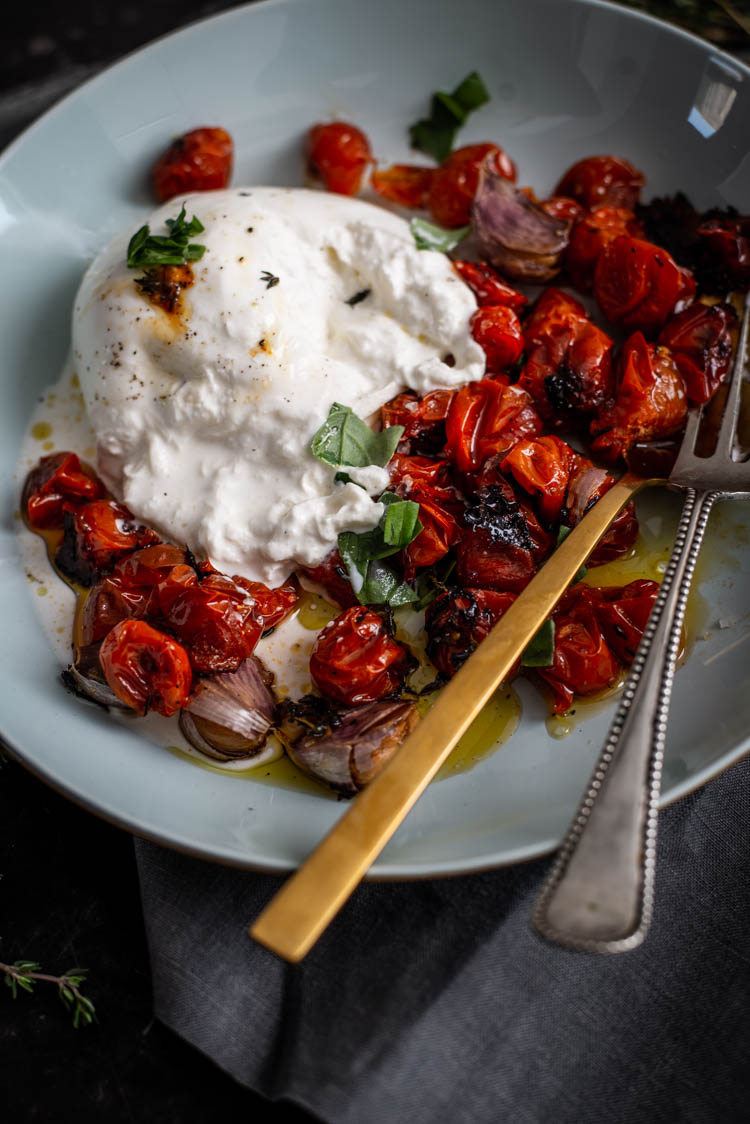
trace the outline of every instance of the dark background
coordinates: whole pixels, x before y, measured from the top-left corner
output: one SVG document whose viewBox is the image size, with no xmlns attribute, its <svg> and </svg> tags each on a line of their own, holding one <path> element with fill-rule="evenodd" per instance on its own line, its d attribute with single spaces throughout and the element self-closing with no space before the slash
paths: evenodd
<svg viewBox="0 0 750 1124">
<path fill-rule="evenodd" d="M 274 1106 L 244 1090 L 152 1018 L 149 967 L 131 837 L 67 802 L 9 759 L 0 771 L 0 960 L 33 959 L 54 975 L 76 966 L 90 969 L 84 992 L 96 1003 L 98 1023 L 75 1031 L 51 984 L 39 984 L 34 995 L 21 994 L 14 1003 L 4 987 L 0 993 L 0 1097 L 8 1123 L 104 1119 L 111 1123 L 157 1120 L 177 1124 L 243 1116 L 263 1124 L 285 1115 L 293 1124 L 313 1120 L 299 1109 Z M 4 14 L 0 42 L 0 148 L 56 100 L 116 58 L 184 24 L 237 5 L 231 3 L 157 0 L 103 4 L 101 0 L 72 0 L 68 3 L 14 5 L 12 15 Z M 750 38 L 717 2 L 671 0 L 649 3 L 634 4 L 671 17 L 746 56 Z M 734 10 L 750 24 L 750 2 L 734 0 Z"/>
</svg>

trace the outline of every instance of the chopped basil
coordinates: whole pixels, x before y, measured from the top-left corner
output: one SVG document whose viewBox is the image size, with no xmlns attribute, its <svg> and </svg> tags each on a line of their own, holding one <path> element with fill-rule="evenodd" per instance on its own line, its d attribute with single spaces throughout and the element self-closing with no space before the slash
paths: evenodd
<svg viewBox="0 0 750 1124">
<path fill-rule="evenodd" d="M 413 602 L 418 598 L 415 590 L 382 561 L 407 546 L 423 529 L 418 519 L 419 505 L 411 501 L 404 501 L 392 493 L 384 493 L 379 499 L 387 508 L 377 527 L 372 530 L 358 534 L 353 532 L 341 532 L 338 537 L 338 549 L 347 568 L 352 587 L 362 604 L 387 604 L 393 607 Z"/>
<path fill-rule="evenodd" d="M 489 93 L 480 75 L 474 70 L 449 94 L 439 90 L 432 96 L 430 116 L 413 124 L 409 130 L 412 147 L 433 157 L 441 164 L 451 153 L 456 133 L 465 122 L 469 114 L 489 101 Z"/>
<path fill-rule="evenodd" d="M 558 533 L 557 546 L 559 547 L 563 541 L 567 538 L 571 531 L 571 528 L 565 526 L 561 526 Z M 578 582 L 587 574 L 587 569 L 584 564 L 577 572 L 573 579 L 572 585 Z"/>
<path fill-rule="evenodd" d="M 143 225 L 130 240 L 127 252 L 127 267 L 135 269 L 145 268 L 162 265 L 180 265 L 199 260 L 204 256 L 206 246 L 189 242 L 191 237 L 202 232 L 205 228 L 196 215 L 187 223 L 184 204 L 176 219 L 166 219 L 169 236 L 151 236 L 149 225 Z"/>
<path fill-rule="evenodd" d="M 523 652 L 521 662 L 524 667 L 549 667 L 554 663 L 555 627 L 553 618 L 548 618 L 533 637 Z"/>
<path fill-rule="evenodd" d="M 419 218 L 412 218 L 410 222 L 410 228 L 418 250 L 438 251 L 446 253 L 455 248 L 468 234 L 470 230 L 470 225 L 454 229 L 447 229 Z"/>
<path fill-rule="evenodd" d="M 391 458 L 404 431 L 403 426 L 391 426 L 378 433 L 374 432 L 348 407 L 335 402 L 330 408 L 327 419 L 314 435 L 310 448 L 315 457 L 333 466 L 365 467 L 369 465 L 385 466 Z"/>
</svg>

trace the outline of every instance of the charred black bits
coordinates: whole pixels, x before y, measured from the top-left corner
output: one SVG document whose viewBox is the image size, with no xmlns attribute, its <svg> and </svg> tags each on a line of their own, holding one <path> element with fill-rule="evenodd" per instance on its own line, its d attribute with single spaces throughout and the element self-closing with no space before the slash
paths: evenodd
<svg viewBox="0 0 750 1124">
<path fill-rule="evenodd" d="M 475 499 L 465 511 L 465 522 L 471 527 L 484 530 L 489 534 L 493 541 L 519 547 L 526 550 L 533 550 L 533 545 L 524 515 L 516 501 L 508 496 L 502 487 L 495 485 L 489 485 L 480 489 Z"/>
</svg>

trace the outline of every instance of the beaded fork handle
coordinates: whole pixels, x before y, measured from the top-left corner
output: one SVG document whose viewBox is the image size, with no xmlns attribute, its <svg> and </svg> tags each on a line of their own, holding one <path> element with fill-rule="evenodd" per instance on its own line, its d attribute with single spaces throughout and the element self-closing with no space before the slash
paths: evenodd
<svg viewBox="0 0 750 1124">
<path fill-rule="evenodd" d="M 604 746 L 581 803 L 534 910 L 532 922 L 539 934 L 553 942 L 580 951 L 619 952 L 635 948 L 645 937 L 652 915 L 658 806 L 668 711 L 688 595 L 710 511 L 720 492 L 688 488 L 674 548 L 655 603 Z M 651 666 L 660 660 L 664 662 L 660 674 Z"/>
</svg>

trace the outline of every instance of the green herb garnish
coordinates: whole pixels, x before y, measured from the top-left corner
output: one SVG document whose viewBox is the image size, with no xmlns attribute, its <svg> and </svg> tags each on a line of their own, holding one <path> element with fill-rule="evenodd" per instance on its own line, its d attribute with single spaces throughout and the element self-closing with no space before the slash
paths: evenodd
<svg viewBox="0 0 750 1124">
<path fill-rule="evenodd" d="M 330 408 L 327 419 L 314 435 L 310 447 L 314 456 L 332 466 L 366 467 L 370 465 L 385 466 L 391 458 L 404 431 L 403 426 L 391 426 L 378 433 L 373 432 L 349 407 L 335 402 Z"/>
<path fill-rule="evenodd" d="M 558 548 L 571 532 L 571 528 L 562 525 L 559 529 L 557 543 Z M 587 574 L 587 568 L 584 564 L 577 572 L 573 579 L 572 584 L 579 582 Z"/>
<path fill-rule="evenodd" d="M 127 267 L 137 269 L 165 265 L 180 265 L 199 260 L 203 257 L 206 249 L 204 245 L 189 242 L 190 238 L 204 231 L 204 226 L 195 215 L 187 222 L 184 204 L 176 219 L 166 219 L 169 236 L 155 236 L 150 233 L 150 226 L 144 225 L 134 234 L 129 243 L 127 253 Z"/>
<path fill-rule="evenodd" d="M 454 229 L 447 229 L 419 218 L 411 218 L 410 226 L 417 248 L 421 250 L 438 251 L 446 253 L 455 248 L 463 238 L 467 236 L 470 230 L 470 225 Z"/>
<path fill-rule="evenodd" d="M 393 493 L 384 493 L 379 499 L 387 508 L 374 530 L 361 533 L 341 532 L 338 537 L 338 548 L 349 574 L 350 580 L 360 602 L 364 604 L 385 604 L 395 607 L 416 601 L 418 596 L 412 586 L 402 580 L 383 560 L 409 545 L 423 529 L 418 517 L 419 505 L 412 501 L 402 500 Z"/>
<path fill-rule="evenodd" d="M 442 163 L 451 153 L 456 133 L 465 122 L 469 114 L 489 101 L 489 94 L 481 76 L 474 70 L 449 94 L 438 90 L 432 97 L 430 117 L 419 120 L 410 127 L 409 132 L 412 147 L 432 156 L 438 163 Z"/>
<path fill-rule="evenodd" d="M 552 618 L 548 618 L 533 637 L 523 652 L 521 660 L 522 666 L 531 668 L 538 667 L 548 667 L 553 665 L 555 640 L 555 626 Z"/>
</svg>

